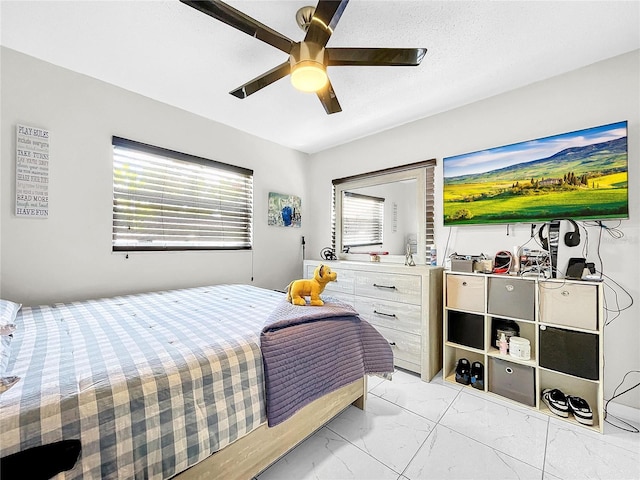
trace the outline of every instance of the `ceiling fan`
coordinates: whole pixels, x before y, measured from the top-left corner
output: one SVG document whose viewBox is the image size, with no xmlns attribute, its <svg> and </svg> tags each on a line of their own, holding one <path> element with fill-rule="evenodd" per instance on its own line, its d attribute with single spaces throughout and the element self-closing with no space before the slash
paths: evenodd
<svg viewBox="0 0 640 480">
<path fill-rule="evenodd" d="M 359 48 L 325 47 L 349 1 L 319 0 L 316 7 L 304 7 L 298 10 L 296 17 L 299 26 L 307 32 L 302 42 L 296 42 L 219 0 L 180 0 L 181 2 L 239 30 L 275 47 L 289 55 L 288 60 L 230 92 L 235 97 L 242 99 L 290 74 L 292 83 L 298 90 L 316 93 L 328 115 L 342 111 L 326 71 L 326 66 L 418 66 L 427 52 L 427 48 Z"/>
</svg>

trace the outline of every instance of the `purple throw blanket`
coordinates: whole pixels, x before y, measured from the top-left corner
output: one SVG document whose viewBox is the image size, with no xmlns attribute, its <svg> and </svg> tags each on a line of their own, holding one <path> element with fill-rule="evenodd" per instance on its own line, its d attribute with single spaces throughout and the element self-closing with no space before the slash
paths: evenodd
<svg viewBox="0 0 640 480">
<path fill-rule="evenodd" d="M 266 409 L 269 426 L 275 426 L 290 417 L 298 410 L 323 395 L 355 381 L 367 374 L 391 374 L 393 370 L 393 353 L 388 343 L 377 330 L 367 322 L 361 319 L 352 307 L 339 301 L 325 299 L 325 306 L 297 306 L 283 300 L 267 319 L 261 334 L 261 347 L 265 371 Z"/>
</svg>

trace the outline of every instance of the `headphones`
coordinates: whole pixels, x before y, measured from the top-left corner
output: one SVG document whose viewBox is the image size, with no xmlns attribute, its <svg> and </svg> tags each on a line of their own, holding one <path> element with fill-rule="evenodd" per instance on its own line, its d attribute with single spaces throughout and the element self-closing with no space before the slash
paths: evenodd
<svg viewBox="0 0 640 480">
<path fill-rule="evenodd" d="M 573 231 L 565 233 L 564 241 L 566 246 L 573 247 L 579 245 L 581 239 L 580 236 L 579 228 L 576 222 L 570 219 L 566 219 L 573 227 Z"/>
<path fill-rule="evenodd" d="M 566 246 L 573 247 L 579 245 L 581 240 L 580 236 L 579 227 L 576 222 L 570 219 L 564 219 L 567 221 L 573 226 L 573 231 L 566 233 L 564 237 L 564 242 Z M 549 250 L 549 243 L 548 238 L 543 236 L 543 231 L 546 224 L 543 224 L 538 232 L 538 236 L 543 249 L 545 250 Z M 551 222 L 550 223 L 555 222 L 555 220 Z"/>
</svg>

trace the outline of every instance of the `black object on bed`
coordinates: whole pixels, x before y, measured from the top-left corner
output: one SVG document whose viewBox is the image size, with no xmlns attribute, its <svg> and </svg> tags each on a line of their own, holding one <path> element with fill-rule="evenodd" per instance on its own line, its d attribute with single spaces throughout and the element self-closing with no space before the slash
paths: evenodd
<svg viewBox="0 0 640 480">
<path fill-rule="evenodd" d="M 9 455 L 0 459 L 0 469 L 2 480 L 20 479 L 41 480 L 49 479 L 61 472 L 72 469 L 79 456 L 81 449 L 80 440 L 72 440 L 65 440 L 32 448 Z"/>
</svg>

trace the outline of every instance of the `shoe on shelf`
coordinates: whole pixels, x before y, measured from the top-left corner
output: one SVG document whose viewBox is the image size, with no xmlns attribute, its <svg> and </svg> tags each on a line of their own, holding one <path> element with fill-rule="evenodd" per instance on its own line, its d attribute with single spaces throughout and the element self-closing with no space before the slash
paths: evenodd
<svg viewBox="0 0 640 480">
<path fill-rule="evenodd" d="M 567 400 L 570 411 L 572 412 L 575 418 L 579 423 L 587 425 L 593 425 L 593 414 L 591 409 L 588 403 L 583 399 L 579 397 L 575 396 L 567 395 Z"/>
<path fill-rule="evenodd" d="M 458 360 L 455 373 L 455 378 L 456 382 L 465 385 L 470 385 L 470 366 L 469 362 L 466 358 L 462 358 Z"/>
<path fill-rule="evenodd" d="M 473 362 L 471 366 L 470 373 L 470 380 L 471 386 L 480 390 L 484 390 L 484 365 L 480 362 Z"/>
<path fill-rule="evenodd" d="M 556 415 L 566 418 L 569 416 L 569 408 L 568 404 L 567 399 L 563 392 L 558 389 L 544 389 L 542 393 L 542 398 L 544 402 L 548 407 L 550 411 Z"/>
</svg>

